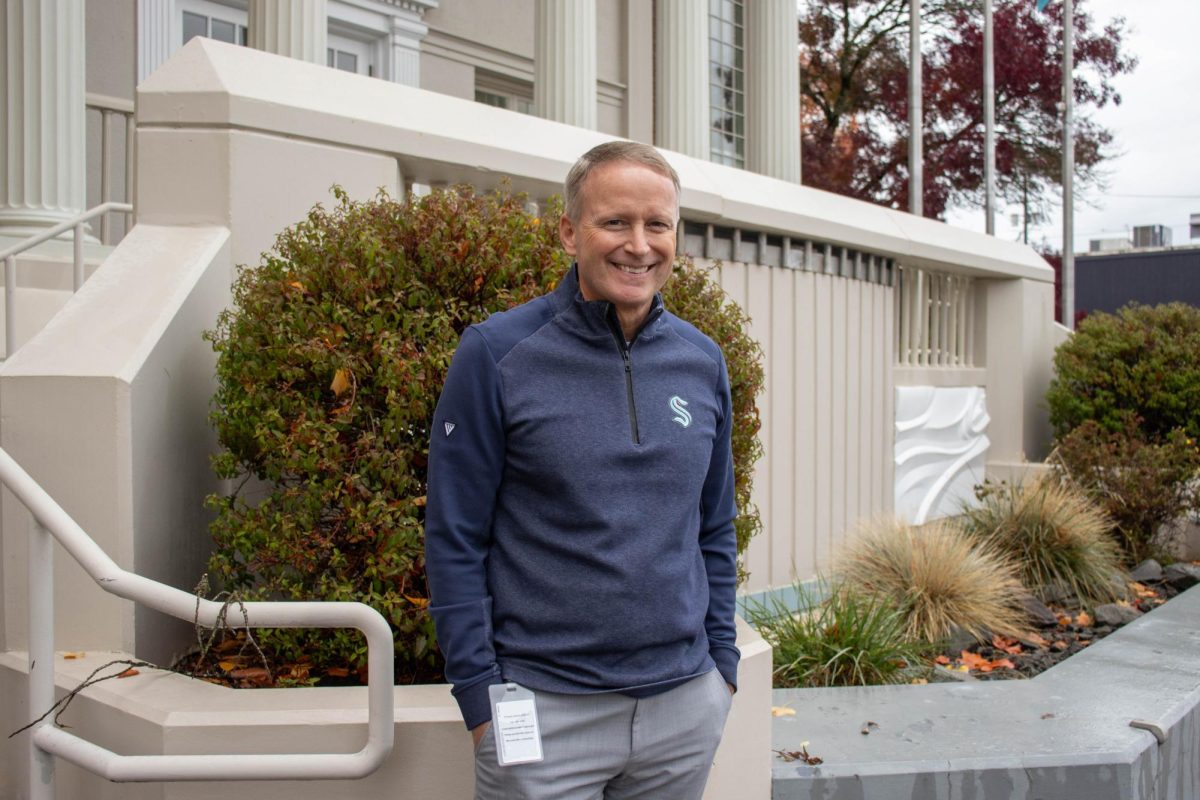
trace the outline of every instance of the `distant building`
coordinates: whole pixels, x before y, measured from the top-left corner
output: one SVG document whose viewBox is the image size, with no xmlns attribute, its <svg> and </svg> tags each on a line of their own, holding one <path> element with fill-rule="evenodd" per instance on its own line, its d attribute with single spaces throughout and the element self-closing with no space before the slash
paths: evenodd
<svg viewBox="0 0 1200 800">
<path fill-rule="evenodd" d="M 1172 247 L 1161 247 L 1146 249 L 1131 249 L 1120 252 L 1092 252 L 1076 256 L 1075 290 L 1075 308 L 1080 312 L 1090 313 L 1098 311 L 1113 312 L 1131 302 L 1152 305 L 1178 301 L 1200 307 L 1200 244 Z M 1199 221 L 1193 216 L 1193 230 Z"/>
</svg>

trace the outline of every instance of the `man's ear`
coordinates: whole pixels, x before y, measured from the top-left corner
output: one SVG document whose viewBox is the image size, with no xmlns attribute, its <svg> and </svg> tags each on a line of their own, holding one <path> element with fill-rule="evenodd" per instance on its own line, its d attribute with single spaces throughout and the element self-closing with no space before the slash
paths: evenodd
<svg viewBox="0 0 1200 800">
<path fill-rule="evenodd" d="M 576 229 L 574 225 L 566 214 L 561 214 L 559 222 L 559 236 L 563 246 L 568 255 L 574 256 L 577 254 L 576 247 Z"/>
</svg>

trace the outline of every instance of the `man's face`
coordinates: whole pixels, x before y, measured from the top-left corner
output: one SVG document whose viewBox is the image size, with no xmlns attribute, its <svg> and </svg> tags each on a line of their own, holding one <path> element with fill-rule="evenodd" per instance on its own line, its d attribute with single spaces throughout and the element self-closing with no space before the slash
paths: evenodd
<svg viewBox="0 0 1200 800">
<path fill-rule="evenodd" d="M 630 338 L 645 319 L 654 296 L 668 280 L 675 252 L 678 204 L 674 185 L 671 179 L 641 164 L 625 161 L 603 163 L 591 171 L 581 187 L 579 220 L 572 222 L 565 214 L 560 221 L 560 237 L 567 253 L 576 258 L 581 292 L 586 300 L 606 300 L 614 305 L 626 336 Z"/>
</svg>

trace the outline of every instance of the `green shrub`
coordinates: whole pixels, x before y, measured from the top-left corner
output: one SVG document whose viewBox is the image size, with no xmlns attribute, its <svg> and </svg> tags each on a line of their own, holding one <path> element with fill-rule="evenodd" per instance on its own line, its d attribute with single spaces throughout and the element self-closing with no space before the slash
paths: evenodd
<svg viewBox="0 0 1200 800">
<path fill-rule="evenodd" d="M 1131 564 L 1135 564 L 1147 557 L 1163 555 L 1167 543 L 1160 540 L 1159 533 L 1163 526 L 1200 507 L 1195 479 L 1200 468 L 1200 452 L 1194 440 L 1178 429 L 1169 433 L 1159 442 L 1146 442 L 1137 419 L 1128 419 L 1120 432 L 1104 430 L 1098 422 L 1085 422 L 1060 440 L 1049 461 L 1059 470 L 1065 480 L 1080 488 L 1115 521 L 1121 544 Z"/>
<path fill-rule="evenodd" d="M 260 488 L 209 498 L 216 515 L 211 530 L 216 546 L 209 568 L 224 588 L 246 599 L 357 600 L 374 606 L 389 620 L 395 632 L 398 681 L 428 680 L 440 674 L 423 565 L 423 524 L 429 427 L 441 385 L 461 332 L 472 323 L 553 289 L 571 262 L 558 244 L 556 223 L 561 206 L 554 200 L 541 219 L 523 210 L 524 197 L 499 194 L 483 196 L 463 187 L 403 203 L 381 195 L 372 202 L 353 203 L 337 188 L 335 208 L 314 207 L 305 220 L 282 233 L 259 267 L 239 269 L 231 306 L 207 335 L 219 357 L 212 419 L 223 450 L 213 461 L 221 479 L 258 478 Z M 759 351 L 742 330 L 744 319 L 689 262 L 677 265 L 670 302 L 688 310 L 684 315 L 725 346 L 738 418 L 734 438 L 735 470 L 743 517 L 738 523 L 741 547 L 760 524 L 748 499 L 758 426 L 754 397 L 762 383 Z M 315 675 L 332 668 L 354 672 L 365 664 L 366 645 L 353 630 L 287 631 L 267 632 L 263 647 L 278 663 L 311 657 Z"/>
<path fill-rule="evenodd" d="M 843 585 L 834 588 L 823 602 L 816 601 L 801 585 L 796 587 L 800 605 L 794 610 L 775 597 L 769 605 L 751 603 L 746 608 L 748 620 L 772 646 L 774 687 L 781 688 L 879 685 L 903 682 L 905 668 L 918 664 L 935 650 L 930 644 L 910 639 L 906 634 L 907 620 L 902 612 L 884 600 L 860 594 Z"/>
<path fill-rule="evenodd" d="M 750 321 L 740 307 L 728 300 L 715 277 L 710 277 L 710 271 L 696 268 L 687 257 L 676 261 L 672 277 L 662 290 L 664 305 L 678 316 L 690 322 L 715 341 L 722 349 L 729 375 L 734 423 L 731 437 L 735 471 L 735 493 L 739 516 L 735 522 L 738 554 L 743 553 L 749 542 L 761 529 L 761 518 L 751 499 L 753 473 L 752 466 L 763 453 L 758 433 L 761 424 L 756 399 L 764 384 L 763 353 L 758 342 L 746 334 Z M 748 576 L 739 559 L 739 583 Z"/>
<path fill-rule="evenodd" d="M 1025 484 L 986 485 L 979 491 L 980 505 L 966 510 L 960 521 L 965 531 L 977 540 L 993 546 L 1019 567 L 1021 580 L 1037 596 L 1047 600 L 1050 587 L 1059 584 L 1069 586 L 1082 603 L 1089 606 L 1123 598 L 1124 573 L 1121 567 L 1122 554 L 1112 534 L 1113 522 L 1085 493 L 1050 476 L 1041 476 Z"/>
<path fill-rule="evenodd" d="M 1179 302 L 1155 307 L 1129 305 L 1114 315 L 1096 312 L 1082 321 L 1074 334 L 1055 352 L 1055 374 L 1047 395 L 1051 421 L 1059 439 L 1091 419 L 1111 433 L 1125 432 L 1128 423 L 1136 417 L 1145 442 L 1161 441 L 1176 429 L 1183 429 L 1189 438 L 1200 439 L 1200 309 Z"/>
<path fill-rule="evenodd" d="M 941 519 L 917 528 L 894 518 L 881 518 L 864 524 L 834 561 L 834 574 L 840 583 L 899 608 L 905 619 L 909 637 L 933 643 L 949 638 L 955 626 L 980 640 L 995 633 L 1020 636 L 1027 631 L 1026 614 L 1019 600 L 1024 589 L 1017 576 L 1017 567 L 992 545 L 974 541 L 956 526 Z"/>
</svg>

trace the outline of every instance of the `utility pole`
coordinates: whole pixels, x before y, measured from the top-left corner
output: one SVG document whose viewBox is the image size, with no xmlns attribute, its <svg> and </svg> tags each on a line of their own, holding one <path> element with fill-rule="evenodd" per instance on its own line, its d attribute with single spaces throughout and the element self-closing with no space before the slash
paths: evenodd
<svg viewBox="0 0 1200 800">
<path fill-rule="evenodd" d="M 922 100 L 922 69 L 920 35 L 921 0 L 910 0 L 910 49 L 909 82 L 910 137 L 909 142 L 909 187 L 910 213 L 923 217 L 923 158 L 922 145 L 923 141 Z"/>
<path fill-rule="evenodd" d="M 1074 330 L 1074 290 L 1075 286 L 1073 240 L 1073 178 L 1074 164 L 1073 117 L 1073 0 L 1064 0 L 1064 11 L 1063 100 L 1064 104 L 1063 153 L 1063 210 L 1062 285 L 1063 323 L 1070 330 Z"/>
<path fill-rule="evenodd" d="M 984 0 L 984 40 L 983 49 L 984 73 L 983 77 L 984 87 L 985 162 L 985 230 L 988 235 L 995 235 L 996 192 L 995 125 L 994 37 L 993 20 L 993 0 Z"/>
</svg>

